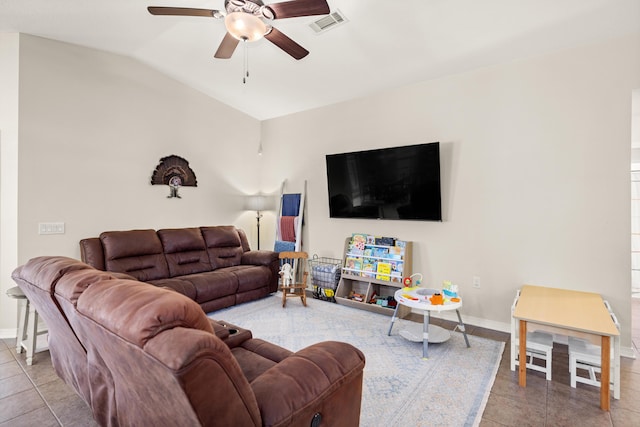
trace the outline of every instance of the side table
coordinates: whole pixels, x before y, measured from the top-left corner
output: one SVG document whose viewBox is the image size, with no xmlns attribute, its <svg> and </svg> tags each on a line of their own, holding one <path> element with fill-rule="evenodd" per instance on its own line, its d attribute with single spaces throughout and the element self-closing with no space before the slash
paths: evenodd
<svg viewBox="0 0 640 427">
<path fill-rule="evenodd" d="M 423 358 L 428 358 L 429 329 L 430 315 L 430 311 L 440 312 L 444 311 L 455 310 L 458 318 L 458 329 L 463 333 L 467 348 L 470 347 L 469 341 L 465 330 L 465 326 L 462 320 L 459 310 L 462 306 L 462 300 L 455 302 L 448 301 L 440 305 L 432 305 L 428 298 L 436 291 L 430 289 L 415 287 L 410 288 L 404 288 L 398 289 L 393 296 L 398 303 L 392 317 L 388 333 L 390 336 L 395 321 L 397 318 L 398 308 L 402 305 L 417 310 L 422 311 L 424 316 L 423 325 Z M 445 341 L 440 339 L 438 342 Z"/>
<path fill-rule="evenodd" d="M 18 320 L 16 344 L 16 351 L 19 355 L 24 348 L 26 351 L 26 361 L 27 365 L 32 365 L 34 355 L 36 351 L 37 341 L 37 336 L 48 333 L 47 329 L 38 331 L 39 316 L 35 308 L 30 304 L 28 299 L 20 288 L 18 286 L 8 289 L 6 293 L 8 297 L 18 300 Z"/>
</svg>

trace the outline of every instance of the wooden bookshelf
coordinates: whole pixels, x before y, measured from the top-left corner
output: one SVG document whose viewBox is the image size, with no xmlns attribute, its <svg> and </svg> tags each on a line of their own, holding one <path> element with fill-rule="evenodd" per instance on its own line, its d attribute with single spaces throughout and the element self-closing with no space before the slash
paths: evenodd
<svg viewBox="0 0 640 427">
<path fill-rule="evenodd" d="M 396 240 L 390 244 L 364 243 L 365 249 L 371 249 L 371 252 L 362 253 L 358 251 L 353 253 L 353 237 L 346 237 L 343 254 L 343 268 L 341 278 L 337 288 L 335 297 L 337 303 L 390 316 L 394 313 L 394 307 L 387 307 L 370 302 L 374 295 L 383 298 L 393 296 L 396 290 L 403 287 L 402 279 L 411 275 L 412 269 L 412 242 L 400 241 L 402 250 L 395 249 L 394 253 L 390 254 L 396 246 Z M 395 270 L 386 273 L 384 268 L 378 272 L 377 266 L 374 270 L 367 270 L 365 258 L 377 263 L 390 264 L 394 263 Z M 411 311 L 402 305 L 399 310 L 400 318 L 405 316 Z M 350 298 L 352 292 L 363 296 L 362 301 Z M 390 256 L 394 256 L 393 260 Z"/>
</svg>

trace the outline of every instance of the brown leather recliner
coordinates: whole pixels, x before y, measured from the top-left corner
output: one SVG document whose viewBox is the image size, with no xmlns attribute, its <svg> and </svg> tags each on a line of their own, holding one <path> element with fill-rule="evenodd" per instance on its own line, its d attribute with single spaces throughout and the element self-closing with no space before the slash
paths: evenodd
<svg viewBox="0 0 640 427">
<path fill-rule="evenodd" d="M 74 260 L 61 257 L 40 257 L 15 270 L 13 277 L 49 325 L 52 359 L 59 375 L 79 392 L 91 406 L 97 421 L 102 425 L 298 425 L 357 426 L 359 420 L 364 359 L 360 351 L 347 343 L 321 342 L 294 353 L 262 340 L 252 338 L 250 333 L 233 334 L 240 339 L 229 340 L 229 331 L 206 317 L 197 303 L 171 290 L 153 287 L 141 282 L 119 279 Z"/>
</svg>

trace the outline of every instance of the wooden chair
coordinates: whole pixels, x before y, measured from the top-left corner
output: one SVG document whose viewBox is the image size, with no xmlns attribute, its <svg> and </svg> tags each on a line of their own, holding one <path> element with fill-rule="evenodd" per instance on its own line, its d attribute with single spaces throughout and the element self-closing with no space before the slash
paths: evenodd
<svg viewBox="0 0 640 427">
<path fill-rule="evenodd" d="M 282 293 L 282 303 L 283 309 L 286 305 L 286 299 L 290 297 L 300 297 L 304 306 L 306 307 L 306 293 L 308 272 L 306 268 L 308 256 L 307 252 L 294 252 L 286 251 L 279 253 L 280 263 L 280 284 L 279 288 Z"/>
</svg>

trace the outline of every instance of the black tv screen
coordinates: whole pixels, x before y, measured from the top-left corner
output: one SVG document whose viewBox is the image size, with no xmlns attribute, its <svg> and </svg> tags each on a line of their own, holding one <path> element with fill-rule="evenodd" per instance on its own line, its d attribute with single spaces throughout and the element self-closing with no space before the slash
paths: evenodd
<svg viewBox="0 0 640 427">
<path fill-rule="evenodd" d="M 337 154 L 326 155 L 330 218 L 357 218 L 411 220 L 441 221 L 441 196 L 439 142 Z"/>
</svg>

